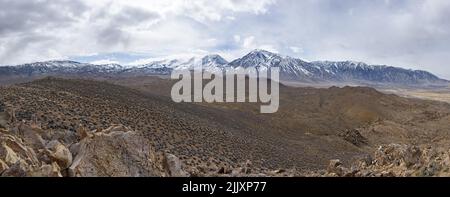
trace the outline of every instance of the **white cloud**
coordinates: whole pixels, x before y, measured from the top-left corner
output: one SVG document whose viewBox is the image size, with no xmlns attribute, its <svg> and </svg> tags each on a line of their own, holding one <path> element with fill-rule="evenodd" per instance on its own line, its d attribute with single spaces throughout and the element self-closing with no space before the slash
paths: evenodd
<svg viewBox="0 0 450 197">
<path fill-rule="evenodd" d="M 293 46 L 289 47 L 292 52 L 298 54 L 300 54 L 304 52 L 304 50 L 300 47 Z"/>
<path fill-rule="evenodd" d="M 246 37 L 243 42 L 242 46 L 245 48 L 251 48 L 255 46 L 254 40 L 255 42 L 255 37 L 253 36 L 248 36 L 250 37 Z"/>
<path fill-rule="evenodd" d="M 17 64 L 58 58 L 64 58 L 86 54 L 121 52 L 140 52 L 150 54 L 166 55 L 184 53 L 188 51 L 212 49 L 223 41 L 216 38 L 210 33 L 214 23 L 222 22 L 225 18 L 229 23 L 236 19 L 236 14 L 246 14 L 257 15 L 266 13 L 268 7 L 275 2 L 271 0 L 252 1 L 248 0 L 237 1 L 233 0 L 212 1 L 206 0 L 173 0 L 169 1 L 155 0 L 98 0 L 94 1 L 86 0 L 48 0 L 18 1 L 0 0 L 0 64 Z"/>
<path fill-rule="evenodd" d="M 127 65 L 134 66 L 141 65 L 157 61 L 172 60 L 188 61 L 189 59 L 194 58 L 201 58 L 208 54 L 208 51 L 198 50 L 194 50 L 183 53 L 179 53 L 168 55 L 159 55 L 156 57 L 148 58 L 144 58 L 138 59 L 134 61 L 127 64 Z"/>
<path fill-rule="evenodd" d="M 239 35 L 234 35 L 233 38 L 236 43 L 239 43 L 241 40 L 241 36 Z"/>
<path fill-rule="evenodd" d="M 117 61 L 112 60 L 108 59 L 104 59 L 102 60 L 98 60 L 90 62 L 92 64 L 98 65 L 113 64 L 119 64 L 119 62 Z"/>
<path fill-rule="evenodd" d="M 260 45 L 259 47 L 256 48 L 265 50 L 275 53 L 279 53 L 279 51 L 275 46 L 268 44 L 264 45 Z"/>
</svg>

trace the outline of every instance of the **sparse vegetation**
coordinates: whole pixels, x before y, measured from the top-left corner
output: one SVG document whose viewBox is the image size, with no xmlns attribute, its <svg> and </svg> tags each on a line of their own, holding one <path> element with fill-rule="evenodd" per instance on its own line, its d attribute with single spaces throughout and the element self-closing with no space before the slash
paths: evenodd
<svg viewBox="0 0 450 197">
<path fill-rule="evenodd" d="M 424 145 L 431 144 L 442 149 L 449 148 L 450 116 L 450 105 L 445 103 L 404 98 L 393 95 L 387 95 L 370 88 L 354 87 L 320 89 L 312 88 L 297 88 L 281 86 L 281 105 L 278 114 L 257 114 L 258 105 L 250 104 L 174 104 L 167 95 L 173 82 L 167 79 L 139 77 L 115 80 L 116 86 L 111 83 L 90 80 L 47 78 L 28 83 L 0 88 L 1 113 L 12 111 L 17 121 L 25 120 L 38 123 L 44 132 L 42 136 L 51 136 L 58 137 L 62 143 L 69 143 L 76 136 L 76 132 L 81 128 L 88 130 L 104 130 L 113 125 L 123 125 L 141 133 L 142 138 L 153 146 L 156 152 L 166 152 L 176 155 L 191 175 L 209 176 L 221 171 L 224 175 L 236 168 L 243 168 L 245 161 L 251 161 L 254 171 L 276 176 L 268 169 L 294 169 L 289 175 L 303 175 L 317 170 L 326 169 L 330 159 L 339 159 L 343 166 L 351 164 L 356 158 L 373 153 L 379 146 L 394 143 Z M 12 127 L 6 123 L 11 120 L 3 120 L 5 127 Z"/>
</svg>

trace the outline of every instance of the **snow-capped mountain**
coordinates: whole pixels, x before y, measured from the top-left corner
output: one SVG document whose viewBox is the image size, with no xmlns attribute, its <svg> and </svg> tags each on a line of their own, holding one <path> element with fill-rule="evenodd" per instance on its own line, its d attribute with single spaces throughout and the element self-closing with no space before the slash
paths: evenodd
<svg viewBox="0 0 450 197">
<path fill-rule="evenodd" d="M 84 75 L 93 74 L 93 75 L 102 73 L 105 74 L 111 73 L 115 73 L 119 70 L 125 69 L 120 65 L 116 64 L 94 65 L 92 64 L 82 63 L 71 61 L 48 61 L 46 62 L 39 62 L 33 63 L 14 66 L 6 66 L 0 67 L 0 76 L 16 75 L 23 76 L 28 76 L 51 75 L 60 75 L 73 74 Z"/>
<path fill-rule="evenodd" d="M 284 81 L 296 81 L 310 83 L 339 83 L 373 85 L 448 85 L 449 81 L 441 79 L 434 75 L 428 72 L 419 70 L 409 70 L 390 66 L 376 65 L 370 65 L 360 62 L 345 61 L 339 62 L 324 61 L 308 62 L 299 59 L 281 55 L 262 50 L 254 50 L 248 54 L 231 62 L 227 61 L 219 55 L 210 55 L 202 57 L 194 57 L 186 59 L 169 59 L 150 62 L 146 64 L 135 66 L 125 66 L 114 64 L 97 65 L 70 61 L 56 61 L 40 62 L 15 66 L 6 66 L 0 67 L 0 76 L 20 76 L 20 77 L 60 75 L 91 76 L 132 76 L 155 75 L 168 75 L 174 70 L 192 70 L 197 68 L 201 68 L 206 71 L 211 72 L 221 71 L 227 68 L 245 68 L 254 67 L 258 69 L 268 69 L 274 67 L 280 67 L 280 79 Z"/>
<path fill-rule="evenodd" d="M 419 70 L 409 70 L 390 66 L 378 65 L 370 65 L 360 62 L 347 61 L 339 62 L 324 61 L 308 62 L 299 59 L 281 55 L 262 50 L 254 50 L 245 56 L 233 61 L 228 64 L 234 68 L 239 67 L 249 68 L 247 67 L 255 67 L 259 69 L 265 69 L 273 67 L 280 67 L 280 79 L 292 81 L 311 82 L 319 83 L 322 82 L 333 83 L 337 82 L 342 83 L 384 84 L 410 85 L 423 84 L 448 84 L 448 81 L 441 79 L 434 75 L 428 72 Z"/>
<path fill-rule="evenodd" d="M 229 63 L 225 60 L 225 59 L 218 55 L 206 55 L 208 56 L 200 57 L 194 57 L 187 59 L 169 59 L 157 61 L 155 61 L 142 65 L 136 67 L 139 68 L 164 68 L 176 70 L 192 70 L 198 68 L 202 68 L 206 70 L 220 68 Z"/>
<path fill-rule="evenodd" d="M 425 84 L 442 83 L 446 83 L 449 81 L 443 80 L 432 74 L 428 72 L 419 70 L 409 70 L 401 68 L 383 65 L 368 65 L 364 63 L 360 62 L 345 61 L 343 62 L 334 62 L 325 61 L 321 62 L 312 62 L 312 64 L 316 66 L 325 70 L 329 77 L 327 80 L 344 82 L 354 80 L 352 81 L 367 82 L 385 83 L 400 84 Z"/>
<path fill-rule="evenodd" d="M 228 65 L 234 68 L 242 67 L 245 68 L 254 67 L 258 69 L 266 69 L 274 67 L 280 67 L 280 79 L 289 80 L 307 79 L 311 74 L 309 70 L 305 69 L 308 63 L 301 60 L 277 54 L 262 50 L 254 50 L 248 54 L 243 57 L 233 61 Z"/>
<path fill-rule="evenodd" d="M 140 75 L 144 74 L 149 75 L 168 75 L 174 70 L 189 70 L 200 69 L 210 71 L 222 71 L 223 67 L 228 63 L 225 59 L 218 55 L 209 55 L 202 57 L 194 57 L 186 59 L 167 59 L 155 61 L 150 62 L 145 64 L 132 67 L 120 71 L 120 73 L 130 75 Z"/>
</svg>

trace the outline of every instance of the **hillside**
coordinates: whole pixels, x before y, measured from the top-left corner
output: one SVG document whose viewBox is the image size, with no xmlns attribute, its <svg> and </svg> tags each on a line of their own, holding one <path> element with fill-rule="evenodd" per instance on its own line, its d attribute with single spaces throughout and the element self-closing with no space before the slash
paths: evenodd
<svg viewBox="0 0 450 197">
<path fill-rule="evenodd" d="M 281 87 L 281 105 L 278 113 L 270 115 L 259 114 L 257 104 L 174 104 L 166 93 L 170 91 L 172 81 L 158 78 L 146 77 L 139 78 L 114 79 L 116 85 L 106 82 L 86 80 L 47 78 L 29 83 L 0 88 L 1 118 L 0 123 L 7 128 L 13 128 L 16 123 L 9 123 L 9 117 L 14 116 L 15 121 L 24 120 L 38 122 L 47 135 L 58 136 L 61 143 L 68 145 L 75 142 L 70 139 L 81 129 L 99 131 L 107 129 L 112 125 L 123 125 L 131 130 L 137 131 L 156 152 L 167 152 L 178 156 L 184 165 L 199 168 L 218 168 L 222 166 L 236 167 L 249 160 L 255 168 L 284 169 L 295 169 L 305 171 L 325 169 L 329 160 L 339 159 L 346 165 L 358 158 L 371 153 L 380 145 L 394 143 L 424 145 L 430 144 L 447 149 L 450 126 L 450 105 L 443 103 L 403 98 L 393 95 L 387 95 L 370 88 L 351 87 L 326 89 Z"/>
</svg>

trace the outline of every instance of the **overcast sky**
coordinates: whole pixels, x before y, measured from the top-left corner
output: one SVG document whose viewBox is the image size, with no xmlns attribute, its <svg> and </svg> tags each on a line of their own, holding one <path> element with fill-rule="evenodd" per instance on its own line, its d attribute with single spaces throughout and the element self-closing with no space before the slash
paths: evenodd
<svg viewBox="0 0 450 197">
<path fill-rule="evenodd" d="M 347 60 L 362 61 L 372 64 L 384 64 L 409 68 L 427 70 L 450 80 L 450 0 L 256 0 L 106 0 L 0 0 L 0 65 L 8 65 L 56 59 L 68 59 L 97 63 L 116 62 L 126 64 L 144 62 L 150 59 L 167 56 L 185 56 L 217 53 L 229 60 L 244 55 L 254 49 L 259 48 L 307 60 Z"/>
</svg>

